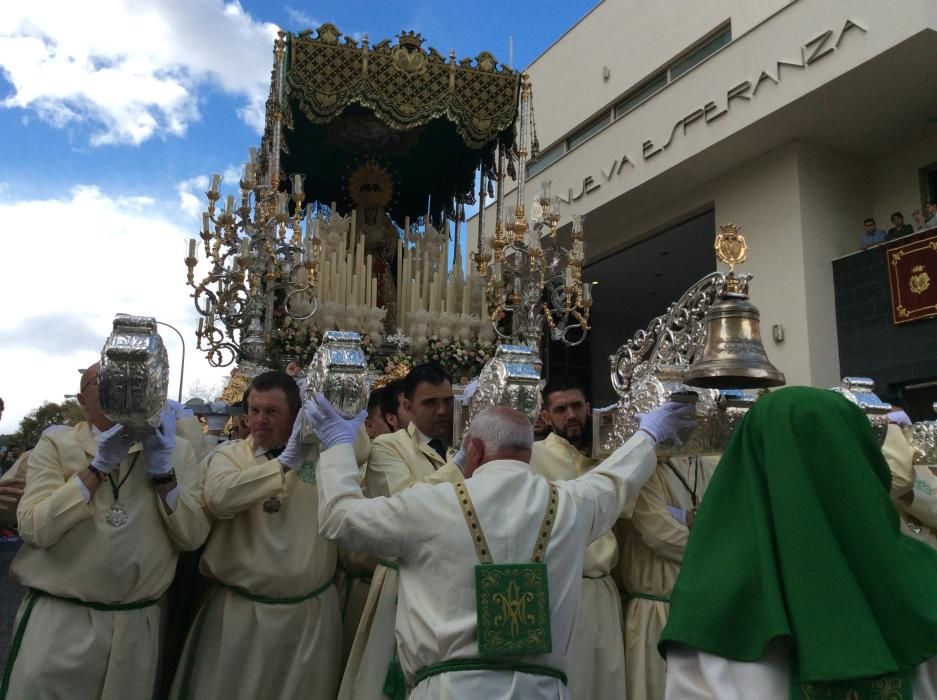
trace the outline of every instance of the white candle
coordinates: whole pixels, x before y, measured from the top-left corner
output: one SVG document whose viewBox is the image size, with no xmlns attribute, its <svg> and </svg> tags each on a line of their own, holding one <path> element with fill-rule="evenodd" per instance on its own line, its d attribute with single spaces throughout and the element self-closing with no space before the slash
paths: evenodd
<svg viewBox="0 0 937 700">
<path fill-rule="evenodd" d="M 233 214 L 234 208 L 234 203 L 235 199 L 234 195 L 228 195 L 226 199 L 225 214 L 229 216 Z"/>
<path fill-rule="evenodd" d="M 188 257 L 194 259 L 196 255 L 196 240 L 193 238 L 189 240 Z"/>
<path fill-rule="evenodd" d="M 210 234 L 210 216 L 208 212 L 204 212 L 202 215 L 202 230 L 206 235 Z"/>
<path fill-rule="evenodd" d="M 222 177 L 220 174 L 215 173 L 212 176 L 210 188 L 210 192 L 213 194 L 217 194 L 219 191 L 220 184 Z"/>
<path fill-rule="evenodd" d="M 291 176 L 292 180 L 292 193 L 294 196 L 299 195 L 303 195 L 304 192 L 303 187 L 303 182 L 305 178 L 305 175 L 297 173 Z"/>
<path fill-rule="evenodd" d="M 353 209 L 351 213 L 351 219 L 350 236 L 351 236 L 350 240 L 353 241 L 355 240 L 356 230 L 356 210 Z"/>
<path fill-rule="evenodd" d="M 370 283 L 370 306 L 377 308 L 378 304 L 377 289 L 377 284 L 378 280 L 375 278 L 371 278 Z"/>
<path fill-rule="evenodd" d="M 358 305 L 359 303 L 358 293 L 359 289 L 359 277 L 356 273 L 352 275 L 352 298 L 354 305 Z"/>
</svg>

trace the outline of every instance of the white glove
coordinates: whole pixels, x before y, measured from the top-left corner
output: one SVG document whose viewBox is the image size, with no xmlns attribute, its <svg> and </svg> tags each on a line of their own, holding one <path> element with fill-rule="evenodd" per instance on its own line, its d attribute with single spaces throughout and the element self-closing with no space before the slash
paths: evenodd
<svg viewBox="0 0 937 700">
<path fill-rule="evenodd" d="M 665 506 L 674 519 L 681 524 L 686 525 L 686 519 L 687 515 L 686 511 L 672 506 Z"/>
<path fill-rule="evenodd" d="M 296 417 L 291 435 L 283 451 L 278 458 L 279 463 L 288 469 L 297 470 L 301 468 L 304 464 L 307 456 L 308 446 L 302 443 L 302 428 L 303 410 L 300 410 Z"/>
<path fill-rule="evenodd" d="M 367 416 L 367 411 L 363 411 L 353 418 L 347 420 L 337 411 L 323 394 L 317 393 L 312 401 L 307 399 L 304 410 L 322 444 L 323 451 L 340 444 L 354 444 L 355 438 Z"/>
<path fill-rule="evenodd" d="M 676 446 L 682 446 L 683 442 L 679 435 L 679 431 L 696 427 L 695 403 L 676 402 L 670 401 L 646 414 L 638 414 L 640 429 L 646 432 L 659 444 L 669 439 Z"/>
<path fill-rule="evenodd" d="M 913 424 L 905 411 L 899 409 L 888 413 L 887 416 L 888 422 L 896 424 L 900 426 L 910 426 Z"/>
<path fill-rule="evenodd" d="M 126 457 L 134 441 L 129 432 L 122 425 L 117 424 L 101 434 L 98 442 L 96 454 L 91 463 L 96 470 L 105 474 L 110 474 Z"/>
<path fill-rule="evenodd" d="M 175 417 L 171 408 L 165 408 L 161 416 L 161 423 L 156 430 L 143 436 L 141 441 L 144 454 L 147 464 L 147 474 L 151 477 L 159 477 L 169 474 L 172 469 L 172 455 L 176 445 L 175 428 Z"/>
<path fill-rule="evenodd" d="M 461 401 L 463 406 L 468 406 L 477 390 L 479 385 L 479 379 L 475 378 L 466 385 L 462 394 Z"/>
<path fill-rule="evenodd" d="M 185 418 L 194 417 L 194 412 L 185 405 L 171 399 L 167 399 L 165 406 L 165 409 L 169 409 L 172 413 L 176 421 Z"/>
</svg>

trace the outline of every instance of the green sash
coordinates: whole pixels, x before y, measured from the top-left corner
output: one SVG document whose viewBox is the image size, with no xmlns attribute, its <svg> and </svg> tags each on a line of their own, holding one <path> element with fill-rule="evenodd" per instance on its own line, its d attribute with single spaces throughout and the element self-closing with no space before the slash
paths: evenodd
<svg viewBox="0 0 937 700">
<path fill-rule="evenodd" d="M 539 654 L 549 653 L 552 649 L 548 579 L 546 566 L 543 560 L 552 532 L 558 505 L 558 491 L 554 484 L 550 484 L 550 495 L 530 563 L 494 564 L 481 525 L 464 482 L 460 481 L 453 485 L 481 563 L 475 567 L 477 631 L 479 652 L 484 657 Z"/>
<path fill-rule="evenodd" d="M 35 605 L 40 597 L 47 597 L 105 612 L 118 612 L 136 610 L 146 608 L 157 604 L 159 600 L 145 600 L 120 604 L 106 604 L 81 601 L 77 599 L 53 595 L 38 589 L 30 589 L 24 599 L 26 604 L 23 613 L 15 631 L 0 684 L 0 700 L 4 700 L 6 698 L 15 660 L 18 655 L 27 626 Z"/>
</svg>

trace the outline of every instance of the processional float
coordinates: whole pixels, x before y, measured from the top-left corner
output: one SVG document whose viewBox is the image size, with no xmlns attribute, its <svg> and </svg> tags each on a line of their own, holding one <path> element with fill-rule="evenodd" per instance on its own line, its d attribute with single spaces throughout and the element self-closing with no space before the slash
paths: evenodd
<svg viewBox="0 0 937 700">
<path fill-rule="evenodd" d="M 561 227 L 560 201 L 545 182 L 529 207 L 526 202 L 527 161 L 536 151 L 529 80 L 484 52 L 474 59 L 446 58 L 411 31 L 371 46 L 366 35 L 359 43 L 326 23 L 313 32 L 280 33 L 274 43 L 271 85 L 261 145 L 250 149 L 239 183 L 225 194 L 220 174 L 211 177 L 199 238 L 191 240 L 185 266 L 199 320 L 196 341 L 212 366 L 236 366 L 224 399 L 232 402 L 257 372 L 294 363 L 305 369 L 309 391 L 322 391 L 348 416 L 365 405 L 370 387 L 425 359 L 443 364 L 457 387 L 480 373 L 479 387 L 467 412 L 458 411 L 454 429 L 456 439 L 471 416 L 491 405 L 508 405 L 535 419 L 540 408 L 542 334 L 568 345 L 582 344 L 590 330 L 591 286 L 581 278 L 585 255 L 582 216 Z M 720 453 L 740 419 L 764 389 L 785 383 L 783 375 L 769 361 L 760 337 L 758 312 L 748 298 L 751 275 L 735 275 L 735 266 L 746 260 L 746 243 L 738 227 L 727 224 L 716 238 L 716 254 L 730 270 L 707 275 L 611 356 L 611 381 L 620 400 L 613 406 L 593 412 L 594 454 L 607 454 L 637 430 L 637 415 L 674 397 L 695 402 L 699 425 L 680 447 L 661 446 L 662 455 Z M 152 319 L 120 318 L 102 357 L 102 403 L 111 416 L 142 415 L 141 430 L 158 420 L 157 401 L 147 401 L 165 382 L 165 356 Z M 488 198 L 495 197 L 495 228 L 489 234 L 480 215 L 474 255 L 464 274 L 459 231 L 466 205 L 477 203 L 483 212 Z M 877 430 L 883 434 L 888 406 L 877 399 L 868 380 L 846 378 L 838 390 L 865 409 Z M 934 423 L 913 426 L 915 461 L 937 461 L 937 431 Z M 507 176 L 517 180 L 514 207 L 504 205 Z M 480 172 L 478 200 L 473 189 Z"/>
</svg>

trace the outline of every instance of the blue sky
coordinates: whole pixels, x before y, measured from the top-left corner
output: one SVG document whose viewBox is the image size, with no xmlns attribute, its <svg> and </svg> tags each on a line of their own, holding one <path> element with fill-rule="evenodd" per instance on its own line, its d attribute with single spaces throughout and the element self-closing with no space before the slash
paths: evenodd
<svg viewBox="0 0 937 700">
<path fill-rule="evenodd" d="M 198 230 L 207 174 L 239 169 L 248 147 L 258 145 L 263 103 L 269 86 L 272 40 L 278 26 L 294 32 L 329 21 L 354 37 L 367 33 L 373 42 L 413 29 L 444 55 L 453 48 L 460 59 L 488 50 L 506 64 L 510 36 L 513 40 L 515 67 L 525 67 L 595 5 L 595 0 L 568 0 L 562 3 L 380 2 L 349 0 L 309 3 L 203 0 L 101 0 L 89 4 L 65 0 L 0 3 L 0 254 L 4 270 L 0 279 L 0 395 L 6 402 L 0 433 L 13 432 L 23 416 L 45 400 L 58 400 L 77 389 L 77 370 L 95 359 L 117 311 L 153 315 L 180 328 L 188 345 L 184 394 L 222 383 L 227 371 L 210 368 L 202 355 L 193 349 L 196 318 L 184 282 L 185 241 Z M 174 373 L 181 350 L 175 337 L 165 336 Z"/>
</svg>

